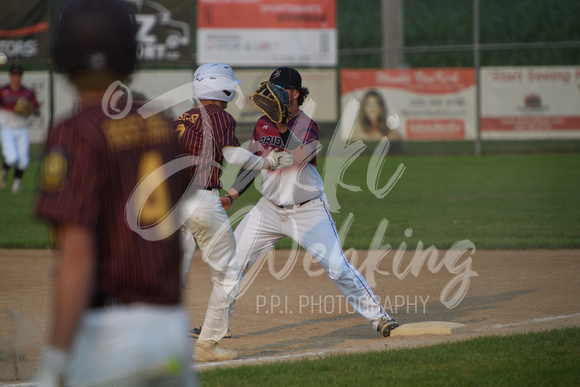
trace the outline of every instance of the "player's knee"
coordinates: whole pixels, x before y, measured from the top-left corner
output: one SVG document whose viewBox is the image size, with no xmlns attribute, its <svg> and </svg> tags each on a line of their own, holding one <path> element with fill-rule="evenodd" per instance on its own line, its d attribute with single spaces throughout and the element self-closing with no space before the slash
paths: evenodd
<svg viewBox="0 0 580 387">
<path fill-rule="evenodd" d="M 9 155 L 4 155 L 4 163 L 9 166 L 11 166 L 11 167 L 15 165 L 17 161 L 17 159 L 16 155 L 11 155 L 11 154 Z"/>
<path fill-rule="evenodd" d="M 327 272 L 328 272 L 329 277 L 334 281 L 341 281 L 341 279 L 348 277 L 347 272 L 348 268 L 345 264 L 341 262 L 341 263 L 334 265 L 335 266 L 331 265 L 330 266 Z"/>
<path fill-rule="evenodd" d="M 27 160 L 20 160 L 18 164 L 18 169 L 22 170 L 26 170 L 29 164 L 29 161 Z"/>
</svg>

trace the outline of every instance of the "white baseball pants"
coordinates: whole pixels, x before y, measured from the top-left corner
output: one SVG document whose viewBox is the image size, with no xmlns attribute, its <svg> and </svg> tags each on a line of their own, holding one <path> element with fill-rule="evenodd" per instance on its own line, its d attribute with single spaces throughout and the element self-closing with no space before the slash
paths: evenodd
<svg viewBox="0 0 580 387">
<path fill-rule="evenodd" d="M 191 368 L 191 347 L 184 337 L 184 333 L 188 327 L 188 319 L 185 310 L 180 306 L 155 306 L 144 304 L 120 305 L 118 309 L 93 309 L 86 312 L 83 316 L 70 352 L 65 372 L 66 386 L 75 386 L 119 385 L 128 386 L 192 386 L 196 384 L 195 376 Z"/>
<path fill-rule="evenodd" d="M 25 170 L 29 163 L 29 136 L 27 127 L 14 128 L 12 127 L 3 126 L 1 130 L 2 152 L 3 152 L 4 162 L 21 170 Z"/>
<path fill-rule="evenodd" d="M 184 204 L 181 211 L 183 225 L 193 236 L 202 253 L 202 259 L 210 266 L 213 288 L 210 296 L 201 334 L 198 339 L 198 343 L 204 341 L 218 341 L 224 337 L 228 330 L 230 310 L 235 300 L 239 278 L 239 268 L 235 253 L 236 243 L 228 217 L 221 203 L 218 189 L 212 190 L 198 190 L 184 200 Z M 184 255 L 182 263 L 182 278 L 186 278 L 191 262 L 193 248 L 186 232 L 182 240 Z"/>
<path fill-rule="evenodd" d="M 256 205 L 245 217 L 235 231 L 236 245 L 236 253 L 242 276 L 256 260 L 271 248 L 285 236 L 292 238 L 317 260 L 355 310 L 365 318 L 375 330 L 381 318 L 390 318 L 378 301 L 367 281 L 349 261 L 344 256 L 336 228 L 331 216 L 325 196 L 312 200 L 306 204 L 289 209 L 279 208 L 263 196 Z"/>
</svg>

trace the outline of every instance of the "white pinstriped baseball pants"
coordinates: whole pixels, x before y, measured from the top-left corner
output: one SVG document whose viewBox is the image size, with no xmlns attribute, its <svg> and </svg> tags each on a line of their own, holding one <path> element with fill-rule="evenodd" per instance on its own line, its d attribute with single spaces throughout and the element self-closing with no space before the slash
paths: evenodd
<svg viewBox="0 0 580 387">
<path fill-rule="evenodd" d="M 336 228 L 331 216 L 326 198 L 322 196 L 294 209 L 283 209 L 276 206 L 263 196 L 256 205 L 245 217 L 235 231 L 236 245 L 236 253 L 241 271 L 240 284 L 243 279 L 243 275 L 255 261 L 274 245 L 286 236 L 294 240 L 316 259 L 355 310 L 362 316 L 376 329 L 381 318 L 391 318 L 380 304 L 366 280 L 350 262 L 344 256 Z"/>
</svg>

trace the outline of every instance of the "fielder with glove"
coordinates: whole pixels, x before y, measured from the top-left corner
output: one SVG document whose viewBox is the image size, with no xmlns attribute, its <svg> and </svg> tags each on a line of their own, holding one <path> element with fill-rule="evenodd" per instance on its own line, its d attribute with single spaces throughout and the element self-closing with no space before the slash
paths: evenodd
<svg viewBox="0 0 580 387">
<path fill-rule="evenodd" d="M 0 88 L 0 115 L 2 148 L 4 160 L 2 168 L 0 171 L 0 190 L 5 188 L 9 170 L 14 167 L 14 178 L 12 186 L 12 192 L 16 193 L 20 191 L 21 187 L 21 179 L 29 163 L 29 142 L 28 133 L 30 122 L 30 116 L 39 113 L 39 104 L 33 90 L 23 86 L 21 82 L 23 74 L 23 68 L 20 64 L 15 64 L 10 67 L 10 82 L 6 85 Z"/>
<path fill-rule="evenodd" d="M 235 230 L 236 255 L 242 275 L 239 281 L 241 285 L 243 275 L 257 260 L 284 237 L 292 238 L 318 261 L 353 307 L 367 320 L 374 330 L 386 337 L 399 325 L 380 304 L 364 277 L 349 262 L 344 255 L 323 189 L 323 182 L 316 168 L 316 157 L 319 133 L 317 124 L 300 109 L 309 91 L 302 84 L 301 74 L 291 67 L 282 67 L 275 70 L 267 83 L 262 85 L 252 100 L 266 115 L 261 117 L 255 126 L 249 150 L 258 155 L 268 154 L 273 150 L 286 150 L 293 155 L 295 162 L 293 166 L 279 171 L 263 171 L 263 196 Z M 241 170 L 227 195 L 234 200 L 250 186 L 258 172 Z M 279 102 L 279 87 L 288 93 L 288 121 L 284 123 L 284 96 Z M 260 97 L 264 94 L 264 85 L 271 94 L 265 98 Z M 227 209 L 230 205 L 228 198 L 221 198 Z M 268 99 L 271 106 L 265 106 Z"/>
</svg>

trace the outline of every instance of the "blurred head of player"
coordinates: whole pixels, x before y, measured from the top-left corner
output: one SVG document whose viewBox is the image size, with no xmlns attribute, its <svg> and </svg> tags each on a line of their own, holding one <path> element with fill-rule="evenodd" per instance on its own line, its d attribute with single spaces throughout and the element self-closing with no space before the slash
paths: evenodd
<svg viewBox="0 0 580 387">
<path fill-rule="evenodd" d="M 12 65 L 11 65 L 9 70 L 10 80 L 10 85 L 13 90 L 17 90 L 20 88 L 22 79 L 23 72 L 23 68 L 22 65 L 18 64 L 14 64 Z"/>
<path fill-rule="evenodd" d="M 111 82 L 117 80 L 123 80 L 134 71 L 137 65 L 137 44 L 135 36 L 136 29 L 135 18 L 122 1 L 118 0 L 73 0 L 66 3 L 58 12 L 56 18 L 56 25 L 51 44 L 51 52 L 54 65 L 56 70 L 67 74 L 73 83 L 81 90 L 102 90 L 108 88 Z"/>
<path fill-rule="evenodd" d="M 243 83 L 235 77 L 232 69 L 229 65 L 222 63 L 209 63 L 201 65 L 196 71 L 192 83 L 195 98 L 201 101 L 217 101 L 224 102 L 218 106 L 226 107 L 228 102 L 233 101 L 236 95 L 236 85 Z"/>
<path fill-rule="evenodd" d="M 296 69 L 289 67 L 278 67 L 271 75 L 269 81 L 277 85 L 282 87 L 288 91 L 292 100 L 293 90 L 298 91 L 294 99 L 296 100 L 298 106 L 301 106 L 304 102 L 305 98 L 308 96 L 309 92 L 308 88 L 302 86 L 302 78 L 300 74 Z"/>
</svg>

